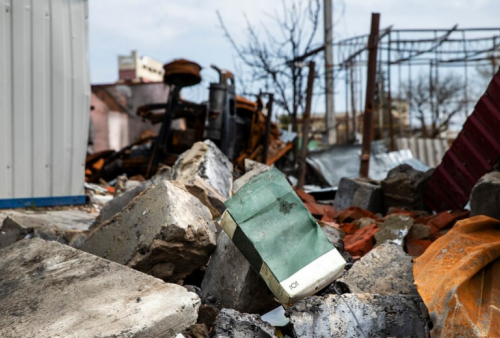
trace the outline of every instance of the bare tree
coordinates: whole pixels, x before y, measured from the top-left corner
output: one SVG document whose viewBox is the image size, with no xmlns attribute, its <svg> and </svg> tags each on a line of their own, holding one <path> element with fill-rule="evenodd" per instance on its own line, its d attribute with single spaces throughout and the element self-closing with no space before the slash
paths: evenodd
<svg viewBox="0 0 500 338">
<path fill-rule="evenodd" d="M 232 45 L 237 54 L 238 58 L 249 71 L 249 78 L 241 84 L 245 87 L 243 91 L 251 91 L 257 83 L 265 90 L 275 92 L 275 104 L 284 110 L 291 118 L 293 130 L 297 131 L 297 114 L 304 109 L 305 93 L 307 82 L 307 70 L 296 63 L 290 61 L 312 50 L 320 22 L 320 5 L 319 0 L 303 1 L 299 0 L 283 1 L 281 5 L 281 11 L 267 16 L 271 22 L 278 25 L 280 34 L 274 36 L 263 22 L 260 30 L 247 20 L 247 38 L 245 42 L 240 44 L 235 41 L 224 23 L 223 19 L 219 12 L 217 13 L 221 27 L 225 36 Z M 240 70 L 239 75 L 241 80 L 242 75 Z"/>
<path fill-rule="evenodd" d="M 418 120 L 421 126 L 420 130 L 423 137 L 438 138 L 442 132 L 447 131 L 452 123 L 453 118 L 465 108 L 466 102 L 464 95 L 464 83 L 461 77 L 450 73 L 437 79 L 429 80 L 429 78 L 421 74 L 410 88 L 409 84 L 404 85 L 405 96 L 410 105 L 410 116 Z"/>
</svg>

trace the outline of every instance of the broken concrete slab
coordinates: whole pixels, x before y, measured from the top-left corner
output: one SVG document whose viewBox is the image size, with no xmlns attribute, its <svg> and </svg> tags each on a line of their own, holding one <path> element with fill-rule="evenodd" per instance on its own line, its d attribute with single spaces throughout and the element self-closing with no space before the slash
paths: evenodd
<svg viewBox="0 0 500 338">
<path fill-rule="evenodd" d="M 262 163 L 246 158 L 244 161 L 245 168 L 245 172 L 249 172 L 255 169 L 259 168 L 263 170 L 268 170 L 272 167 Z"/>
<path fill-rule="evenodd" d="M 209 140 L 195 143 L 191 149 L 181 154 L 173 166 L 172 179 L 180 182 L 184 184 L 192 184 L 196 176 L 204 180 L 223 196 L 228 199 L 231 195 L 233 179 L 232 170 L 232 164 L 214 143 Z"/>
<path fill-rule="evenodd" d="M 402 246 L 405 238 L 413 225 L 413 220 L 410 216 L 394 214 L 387 217 L 385 221 L 377 226 L 381 229 L 375 235 L 376 242 L 375 247 L 376 247 L 386 242 L 391 242 L 396 244 Z"/>
<path fill-rule="evenodd" d="M 120 265 L 55 242 L 48 242 L 38 239 L 20 241 L 0 251 L 0 300 L 2 304 L 0 308 L 0 337 L 26 337 L 41 338 L 64 337 L 94 338 L 135 337 L 173 337 L 196 322 L 200 300 L 198 296 L 177 285 L 167 284 L 157 279 Z"/>
<path fill-rule="evenodd" d="M 322 337 L 343 337 L 347 338 L 370 337 L 403 337 L 422 338 L 430 336 L 428 325 L 430 321 L 424 304 L 419 296 L 401 295 L 343 294 L 345 295 L 329 295 L 322 297 L 313 296 L 298 303 L 290 310 L 290 320 L 297 338 Z"/>
<path fill-rule="evenodd" d="M 198 199 L 193 196 L 180 184 L 176 182 L 163 181 L 147 189 L 119 213 L 106 222 L 96 225 L 91 231 L 81 249 L 90 253 L 133 268 L 170 282 L 180 282 L 187 276 L 197 269 L 205 265 L 215 247 L 215 235 L 216 231 L 210 211 Z"/>
<path fill-rule="evenodd" d="M 9 216 L 16 216 L 25 217 L 35 222 L 48 222 L 52 225 L 56 226 L 61 229 L 86 231 L 94 222 L 98 214 L 89 212 L 74 208 L 76 209 L 54 210 L 35 211 L 33 210 L 0 210 L 0 224 Z"/>
<path fill-rule="evenodd" d="M 471 217 L 481 215 L 488 216 L 500 220 L 500 172 L 491 172 L 481 177 L 472 190 L 470 201 Z"/>
<path fill-rule="evenodd" d="M 353 224 L 357 225 L 360 229 L 364 227 L 369 226 L 373 224 L 377 224 L 376 220 L 366 217 L 362 217 L 364 218 L 361 218 L 352 222 Z"/>
<path fill-rule="evenodd" d="M 5 218 L 0 228 L 0 249 L 4 248 L 20 240 L 27 238 L 40 238 L 45 240 L 54 241 L 77 248 L 82 245 L 86 238 L 86 234 L 80 230 L 72 230 L 59 228 L 46 219 L 38 219 L 35 217 L 12 215 Z"/>
<path fill-rule="evenodd" d="M 274 328 L 269 324 L 263 321 L 259 315 L 242 313 L 231 309 L 222 309 L 214 327 L 213 338 L 271 338 L 276 337 Z"/>
<path fill-rule="evenodd" d="M 368 210 L 374 213 L 383 213 L 384 209 L 382 191 L 379 182 L 367 179 L 362 179 L 358 178 L 356 179 L 344 177 L 341 180 L 339 184 L 334 203 L 336 210 L 344 210 L 353 206 Z"/>
<path fill-rule="evenodd" d="M 272 168 L 271 167 L 257 162 L 254 163 L 257 163 L 251 166 L 250 165 L 251 170 L 247 170 L 246 173 L 234 181 L 233 186 L 233 192 L 237 192 L 240 188 L 250 181 L 253 177 L 260 175 L 260 174 L 268 171 Z"/>
<path fill-rule="evenodd" d="M 424 196 L 426 185 L 430 178 L 432 173 L 432 169 L 426 172 L 421 172 L 406 164 L 402 164 L 389 171 L 386 179 L 381 182 L 385 208 L 387 211 L 390 207 L 407 208 L 410 210 L 426 210 L 424 202 Z"/>
<path fill-rule="evenodd" d="M 144 182 L 140 182 L 139 184 L 132 188 L 115 197 L 103 206 L 98 217 L 96 218 L 95 223 L 97 224 L 102 223 L 110 219 L 119 212 L 130 203 L 133 199 L 139 195 L 145 190 L 152 185 L 152 181 L 146 181 Z"/>
<path fill-rule="evenodd" d="M 213 297 L 220 303 L 222 307 L 234 309 L 241 312 L 263 314 L 275 308 L 279 305 L 265 283 L 254 270 L 246 259 L 237 248 L 225 232 L 221 231 L 217 241 L 217 246 L 208 265 L 201 287 L 203 298 L 208 298 Z"/>
<path fill-rule="evenodd" d="M 196 176 L 190 184 L 185 184 L 186 189 L 194 196 L 200 200 L 206 207 L 208 207 L 212 215 L 213 219 L 220 217 L 226 209 L 224 202 L 226 198 L 220 194 L 217 190 L 210 185 L 204 180 L 197 176 Z"/>
<path fill-rule="evenodd" d="M 401 246 L 390 243 L 385 243 L 372 250 L 352 266 L 345 276 L 337 281 L 347 285 L 351 293 L 367 293 L 384 295 L 395 294 L 418 295 L 416 288 L 414 284 L 412 258 L 405 253 Z"/>
</svg>

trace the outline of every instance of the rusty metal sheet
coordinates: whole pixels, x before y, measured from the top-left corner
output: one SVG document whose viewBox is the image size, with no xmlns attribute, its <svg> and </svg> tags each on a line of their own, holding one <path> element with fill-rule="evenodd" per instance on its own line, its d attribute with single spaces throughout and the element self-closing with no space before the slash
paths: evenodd
<svg viewBox="0 0 500 338">
<path fill-rule="evenodd" d="M 474 110 L 465 123 L 461 132 L 443 158 L 442 162 L 436 169 L 428 185 L 426 193 L 426 203 L 432 210 L 439 211 L 462 208 L 467 204 L 473 187 L 482 176 L 491 170 L 500 159 L 500 69 L 494 76 L 487 89 L 476 105 Z"/>
</svg>

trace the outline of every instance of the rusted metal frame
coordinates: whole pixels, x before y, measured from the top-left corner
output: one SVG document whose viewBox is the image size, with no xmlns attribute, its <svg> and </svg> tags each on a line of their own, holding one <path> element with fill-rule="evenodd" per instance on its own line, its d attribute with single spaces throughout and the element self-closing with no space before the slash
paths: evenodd
<svg viewBox="0 0 500 338">
<path fill-rule="evenodd" d="M 367 45 L 357 51 L 349 56 L 348 58 L 341 63 L 339 65 L 342 67 L 347 67 L 348 64 L 356 57 L 368 49 L 368 43 Z M 392 28 L 392 25 L 384 29 L 384 30 L 377 39 L 378 39 L 377 44 L 381 42 L 379 41 L 382 40 L 385 36 L 389 34 Z"/>
<path fill-rule="evenodd" d="M 266 118 L 266 122 L 264 140 L 263 158 L 262 163 L 267 163 L 268 151 L 269 145 L 269 141 L 271 125 L 272 113 L 274 98 L 274 94 L 270 93 L 268 95 L 268 101 L 266 105 L 266 109 L 267 113 Z"/>
<path fill-rule="evenodd" d="M 380 21 L 380 13 L 372 13 L 371 24 L 371 28 L 369 42 L 369 48 L 367 78 L 366 101 L 363 125 L 363 131 L 362 148 L 360 168 L 360 177 L 368 177 L 369 169 L 369 163 L 371 151 L 372 133 L 373 120 L 374 100 L 376 75 L 377 57 L 377 50 L 379 38 L 378 36 Z"/>
<path fill-rule="evenodd" d="M 308 137 L 309 131 L 311 110 L 311 106 L 315 74 L 315 62 L 311 61 L 309 64 L 309 70 L 306 95 L 306 103 L 302 121 L 302 141 L 300 153 L 299 172 L 299 177 L 297 186 L 300 190 L 304 187 L 306 174 L 307 162 L 306 164 L 307 154 Z"/>
<path fill-rule="evenodd" d="M 452 29 L 448 30 L 443 36 L 438 39 L 436 39 L 436 44 L 434 45 L 430 48 L 426 50 L 422 51 L 419 52 L 409 56 L 408 58 L 400 60 L 397 61 L 399 62 L 403 62 L 420 55 L 432 52 L 437 50 L 447 39 L 457 28 L 456 24 Z M 437 32 L 437 29 L 432 31 Z"/>
</svg>

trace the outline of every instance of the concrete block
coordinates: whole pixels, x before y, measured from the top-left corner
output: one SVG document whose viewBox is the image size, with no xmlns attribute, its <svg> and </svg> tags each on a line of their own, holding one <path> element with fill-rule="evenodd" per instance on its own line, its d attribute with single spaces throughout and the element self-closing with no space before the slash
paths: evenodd
<svg viewBox="0 0 500 338">
<path fill-rule="evenodd" d="M 279 305 L 265 283 L 253 269 L 249 263 L 232 242 L 225 232 L 221 232 L 218 238 L 216 249 L 207 267 L 205 276 L 201 285 L 203 298 L 208 298 L 213 297 L 220 303 L 222 307 L 234 309 L 241 312 L 262 314 L 275 308 Z"/>
<path fill-rule="evenodd" d="M 233 192 L 235 193 L 243 186 L 247 183 L 254 177 L 259 175 L 262 173 L 269 171 L 272 167 L 257 162 L 253 162 L 256 164 L 252 164 L 247 167 L 251 170 L 246 170 L 246 173 L 234 181 L 233 186 Z M 245 165 L 247 164 L 245 161 Z"/>
<path fill-rule="evenodd" d="M 180 182 L 184 184 L 191 184 L 197 176 L 204 180 L 210 185 L 219 193 L 226 198 L 231 197 L 233 179 L 232 170 L 232 164 L 214 143 L 209 140 L 195 143 L 192 148 L 179 156 L 172 169 L 172 179 Z"/>
<path fill-rule="evenodd" d="M 485 175 L 477 182 L 472 191 L 470 201 L 471 217 L 481 215 L 488 216 L 500 220 L 500 172 L 492 172 Z"/>
<path fill-rule="evenodd" d="M 406 208 L 409 210 L 425 210 L 424 196 L 426 185 L 430 178 L 432 173 L 432 169 L 424 173 L 415 169 L 409 165 L 404 164 L 396 167 L 388 172 L 386 179 L 381 182 L 385 209 L 387 210 L 391 207 L 402 208 Z"/>
<path fill-rule="evenodd" d="M 240 313 L 237 311 L 230 309 L 223 309 L 220 314 L 215 324 L 213 335 L 214 338 L 272 338 L 276 337 L 274 328 L 269 324 L 263 321 L 259 315 Z"/>
<path fill-rule="evenodd" d="M 150 187 L 134 200 L 119 213 L 106 222 L 98 225 L 89 233 L 88 238 L 80 249 L 96 255 L 150 274 L 169 282 L 180 282 L 195 270 L 205 265 L 215 247 L 215 228 L 210 211 L 196 198 L 187 192 L 183 186 L 175 182 L 163 181 L 157 185 Z"/>
<path fill-rule="evenodd" d="M 383 213 L 383 199 L 381 187 L 378 182 L 371 180 L 347 178 L 345 177 L 340 180 L 334 203 L 337 210 L 344 210 L 353 206 L 368 210 L 374 213 Z"/>
<path fill-rule="evenodd" d="M 59 337 L 99 338 L 134 337 L 173 337 L 196 322 L 200 300 L 198 296 L 177 285 L 165 283 L 157 279 L 120 265 L 55 242 L 48 242 L 38 239 L 20 241 L 0 251 L 0 337 L 16 337 L 46 338 Z"/>
<path fill-rule="evenodd" d="M 220 217 L 226 209 L 224 202 L 227 199 L 222 195 L 204 180 L 197 176 L 196 176 L 190 184 L 185 184 L 186 189 L 210 210 L 213 219 Z"/>
<path fill-rule="evenodd" d="M 412 258 L 405 253 L 401 246 L 390 243 L 385 243 L 372 250 L 352 266 L 345 276 L 337 281 L 347 284 L 351 293 L 367 293 L 385 295 L 394 294 L 418 295 L 414 282 Z"/>
<path fill-rule="evenodd" d="M 25 238 L 40 238 L 45 240 L 54 241 L 77 248 L 82 245 L 86 238 L 86 234 L 80 230 L 60 229 L 51 222 L 46 219 L 39 219 L 33 216 L 28 216 L 12 215 L 5 218 L 0 229 L 0 249 L 7 247 L 7 246 Z"/>
<path fill-rule="evenodd" d="M 413 220 L 410 216 L 394 214 L 387 217 L 387 219 L 383 223 L 377 224 L 380 229 L 375 235 L 376 242 L 375 246 L 378 246 L 386 242 L 391 242 L 396 244 L 402 246 L 405 238 L 413 225 Z"/>
<path fill-rule="evenodd" d="M 429 337 L 428 323 L 430 322 L 425 306 L 419 296 L 395 295 L 348 294 L 341 295 L 329 295 L 322 297 L 313 296 L 298 303 L 290 311 L 290 320 L 293 325 L 293 329 L 297 338 L 322 337 L 339 337 L 348 338 L 371 337 L 402 337 L 423 338 Z"/>
<path fill-rule="evenodd" d="M 132 188 L 115 197 L 104 205 L 101 210 L 99 216 L 95 219 L 95 224 L 99 224 L 104 222 L 110 219 L 119 212 L 130 203 L 133 199 L 139 195 L 145 190 L 152 185 L 151 181 L 147 181 L 141 182 L 139 184 Z"/>
</svg>

